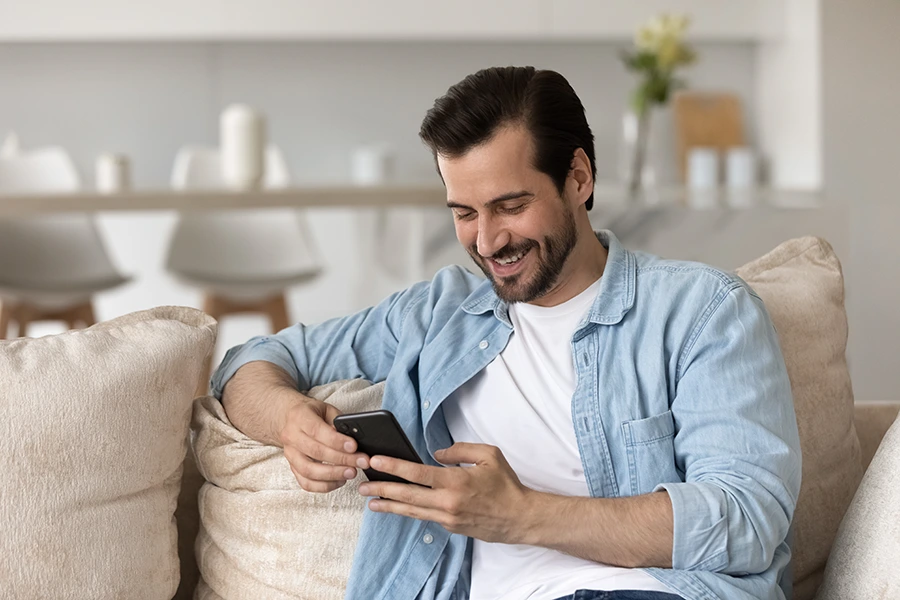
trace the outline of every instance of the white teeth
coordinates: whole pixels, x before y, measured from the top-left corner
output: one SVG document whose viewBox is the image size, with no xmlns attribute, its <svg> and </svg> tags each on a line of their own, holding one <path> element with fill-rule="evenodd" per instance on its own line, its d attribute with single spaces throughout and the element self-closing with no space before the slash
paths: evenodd
<svg viewBox="0 0 900 600">
<path fill-rule="evenodd" d="M 525 254 L 525 251 L 512 257 L 505 259 L 494 259 L 498 264 L 505 265 L 511 264 L 516 262 L 522 258 Z"/>
</svg>

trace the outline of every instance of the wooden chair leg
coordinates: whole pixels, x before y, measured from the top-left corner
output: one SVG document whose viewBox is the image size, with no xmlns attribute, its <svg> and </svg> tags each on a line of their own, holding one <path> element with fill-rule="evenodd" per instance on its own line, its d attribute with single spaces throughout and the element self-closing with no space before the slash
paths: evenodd
<svg viewBox="0 0 900 600">
<path fill-rule="evenodd" d="M 17 324 L 17 332 L 15 337 L 27 337 L 27 333 L 28 325 L 33 321 L 37 320 L 37 315 L 35 309 L 29 305 L 23 303 L 15 307 L 12 318 Z"/>
<path fill-rule="evenodd" d="M 96 319 L 93 305 L 91 301 L 88 301 L 83 304 L 75 308 L 78 320 L 81 322 L 83 327 L 86 328 L 96 324 Z"/>
<path fill-rule="evenodd" d="M 11 307 L 9 306 L 9 302 L 0 302 L 0 340 L 7 339 L 11 313 Z"/>
<path fill-rule="evenodd" d="M 270 321 L 274 334 L 290 326 L 290 323 L 287 311 L 286 298 L 284 293 L 283 293 L 266 302 L 264 309 Z"/>
</svg>

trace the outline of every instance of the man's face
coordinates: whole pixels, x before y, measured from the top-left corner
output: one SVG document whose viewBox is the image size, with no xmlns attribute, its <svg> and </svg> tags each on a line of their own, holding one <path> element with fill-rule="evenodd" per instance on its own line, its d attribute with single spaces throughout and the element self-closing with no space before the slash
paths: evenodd
<svg viewBox="0 0 900 600">
<path fill-rule="evenodd" d="M 457 238 L 492 283 L 498 296 L 508 302 L 532 302 L 542 297 L 554 287 L 577 241 L 577 230 L 572 207 L 559 193 L 549 176 L 536 170 L 532 163 L 533 150 L 531 136 L 524 128 L 503 128 L 489 141 L 458 158 L 438 157 L 438 164 L 447 188 L 448 205 L 453 209 Z"/>
</svg>

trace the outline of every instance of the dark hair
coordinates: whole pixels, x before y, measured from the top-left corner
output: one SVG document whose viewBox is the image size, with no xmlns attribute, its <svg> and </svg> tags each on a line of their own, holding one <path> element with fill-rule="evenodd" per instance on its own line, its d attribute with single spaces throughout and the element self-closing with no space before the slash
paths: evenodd
<svg viewBox="0 0 900 600">
<path fill-rule="evenodd" d="M 493 67 L 478 71 L 449 88 L 446 94 L 436 100 L 434 106 L 427 112 L 420 129 L 420 138 L 431 148 L 436 161 L 438 155 L 456 158 L 490 139 L 499 127 L 522 123 L 532 135 L 535 145 L 534 167 L 549 176 L 562 195 L 575 150 L 582 147 L 589 160 L 592 174 L 596 179 L 594 138 L 586 119 L 583 105 L 568 81 L 557 72 L 526 67 Z M 585 205 L 589 211 L 593 206 L 593 192 Z"/>
</svg>

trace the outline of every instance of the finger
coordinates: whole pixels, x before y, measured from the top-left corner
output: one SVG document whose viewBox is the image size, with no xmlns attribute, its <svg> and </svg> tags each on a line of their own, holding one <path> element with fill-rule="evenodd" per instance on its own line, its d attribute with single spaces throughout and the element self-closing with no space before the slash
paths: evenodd
<svg viewBox="0 0 900 600">
<path fill-rule="evenodd" d="M 336 431 L 330 421 L 326 422 L 325 418 L 319 416 L 316 418 L 304 419 L 300 425 L 300 430 L 309 437 L 334 450 L 343 452 L 352 453 L 357 450 L 357 446 L 356 441 L 352 438 Z M 328 405 L 326 405 L 326 416 L 328 413 Z"/>
<path fill-rule="evenodd" d="M 369 508 L 374 512 L 390 513 L 404 516 L 420 520 L 434 522 L 440 524 L 449 530 L 447 515 L 439 510 L 412 505 L 390 500 L 376 499 L 371 499 L 368 504 Z"/>
<path fill-rule="evenodd" d="M 438 508 L 440 499 L 434 490 L 418 485 L 393 482 L 370 482 L 361 483 L 358 492 L 364 496 L 374 496 L 424 508 Z"/>
<path fill-rule="evenodd" d="M 321 463 L 308 460 L 298 460 L 293 463 L 294 468 L 303 476 L 309 480 L 329 482 L 336 482 L 354 479 L 357 474 L 356 469 L 350 467 L 342 466 L 328 465 Z"/>
<path fill-rule="evenodd" d="M 410 482 L 419 484 L 430 487 L 434 486 L 435 479 L 443 469 L 390 457 L 382 456 L 372 456 L 369 462 L 372 468 L 381 472 L 398 476 Z"/>
<path fill-rule="evenodd" d="M 301 453 L 316 461 L 355 468 L 368 468 L 368 457 L 361 453 L 352 454 L 333 449 L 312 438 L 303 437 L 295 446 Z"/>
<path fill-rule="evenodd" d="M 445 449 L 438 450 L 434 453 L 435 459 L 444 464 L 459 464 L 463 463 L 476 464 L 480 464 L 491 461 L 499 451 L 497 447 L 484 444 L 478 444 L 459 442 Z"/>
<path fill-rule="evenodd" d="M 333 426 L 333 422 L 334 418 L 343 414 L 338 408 L 333 405 L 326 403 L 325 420 L 329 425 Z"/>
<path fill-rule="evenodd" d="M 327 493 L 338 489 L 346 484 L 346 480 L 335 482 L 311 481 L 299 474 L 292 466 L 291 469 L 294 476 L 301 488 L 308 492 L 321 493 Z"/>
</svg>

